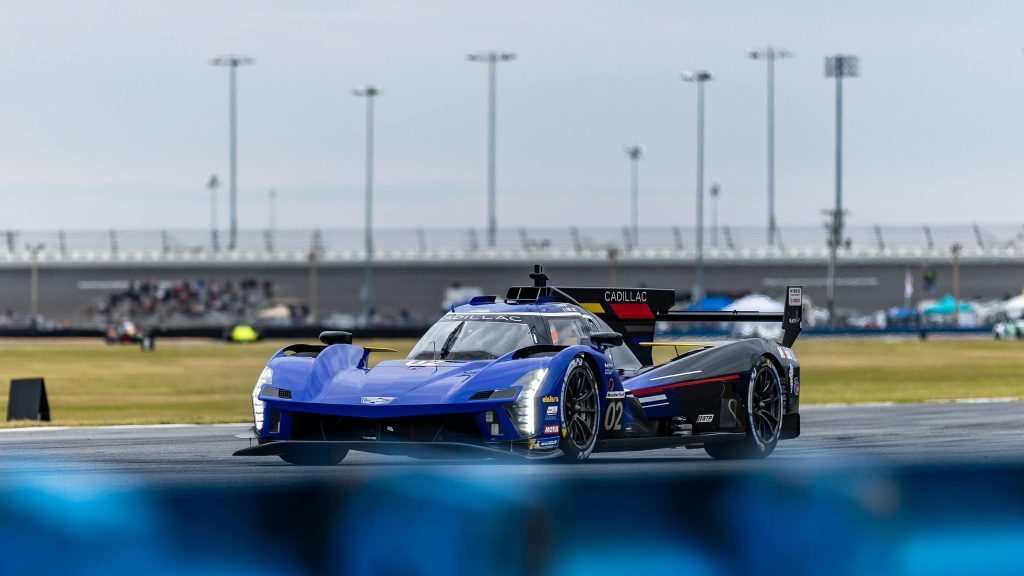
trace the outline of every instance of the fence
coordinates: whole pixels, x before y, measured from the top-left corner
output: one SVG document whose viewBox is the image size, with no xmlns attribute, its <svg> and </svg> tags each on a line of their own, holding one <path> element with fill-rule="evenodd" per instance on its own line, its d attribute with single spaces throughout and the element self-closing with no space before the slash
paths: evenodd
<svg viewBox="0 0 1024 576">
<path fill-rule="evenodd" d="M 226 235 L 198 229 L 175 230 L 37 231 L 7 231 L 0 233 L 0 263 L 29 262 L 36 254 L 40 262 L 159 262 L 306 261 L 313 253 L 321 261 L 362 261 L 365 257 L 362 230 L 240 230 L 235 250 L 226 249 Z M 685 259 L 695 257 L 695 229 L 686 227 L 652 227 L 640 229 L 635 240 L 627 228 L 605 227 L 525 228 L 499 229 L 494 247 L 486 245 L 486 232 L 481 229 L 382 229 L 374 232 L 375 260 L 383 261 L 515 260 L 542 257 L 548 260 L 629 259 Z M 949 258 L 954 243 L 962 246 L 961 258 L 1015 259 L 1024 256 L 1024 226 L 1015 224 L 973 225 L 848 226 L 839 257 L 846 259 L 868 259 Z M 769 245 L 765 228 L 749 226 L 706 229 L 705 257 L 712 260 L 822 259 L 828 255 L 828 233 L 823 226 L 781 227 L 774 246 Z"/>
</svg>

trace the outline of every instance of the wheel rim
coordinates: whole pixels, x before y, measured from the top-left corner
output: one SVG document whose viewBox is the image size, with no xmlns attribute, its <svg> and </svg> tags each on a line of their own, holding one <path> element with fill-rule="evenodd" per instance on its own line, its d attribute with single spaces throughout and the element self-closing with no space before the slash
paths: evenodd
<svg viewBox="0 0 1024 576">
<path fill-rule="evenodd" d="M 771 443 L 777 439 L 781 428 L 782 412 L 781 382 L 776 371 L 770 365 L 764 365 L 757 369 L 751 382 L 748 407 L 751 433 L 759 444 L 766 445 Z"/>
<path fill-rule="evenodd" d="M 565 398 L 563 411 L 566 436 L 577 449 L 584 450 L 589 446 L 597 432 L 597 403 L 596 382 L 587 369 L 577 369 L 571 373 L 565 385 Z"/>
</svg>

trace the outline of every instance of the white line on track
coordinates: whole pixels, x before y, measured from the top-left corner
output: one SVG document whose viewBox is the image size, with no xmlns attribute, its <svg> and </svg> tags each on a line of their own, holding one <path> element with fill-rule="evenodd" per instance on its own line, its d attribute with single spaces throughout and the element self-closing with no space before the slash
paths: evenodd
<svg viewBox="0 0 1024 576">
<path fill-rule="evenodd" d="M 888 401 L 884 402 L 842 403 L 828 403 L 801 405 L 800 410 L 829 409 L 859 407 L 888 407 L 900 405 L 929 404 L 948 404 L 952 403 L 961 404 L 979 404 L 1019 402 L 1023 398 L 1015 397 L 994 397 L 992 398 L 978 398 L 946 399 L 930 400 L 922 402 L 906 402 L 900 403 Z"/>
<path fill-rule="evenodd" d="M 55 431 L 64 431 L 73 429 L 82 430 L 122 430 L 145 429 L 168 429 L 202 427 L 232 427 L 251 426 L 251 423 L 216 423 L 214 424 L 162 424 L 140 425 L 115 425 L 93 426 L 40 426 L 0 429 L 0 434 L 6 434 L 26 432 Z"/>
</svg>

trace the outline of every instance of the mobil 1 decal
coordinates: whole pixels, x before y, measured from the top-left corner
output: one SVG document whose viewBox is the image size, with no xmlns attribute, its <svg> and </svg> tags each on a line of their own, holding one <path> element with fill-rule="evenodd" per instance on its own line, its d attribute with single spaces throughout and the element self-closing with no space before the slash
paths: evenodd
<svg viewBox="0 0 1024 576">
<path fill-rule="evenodd" d="M 606 395 L 606 406 L 603 421 L 603 429 L 607 432 L 614 432 L 621 431 L 623 422 L 625 391 L 621 390 L 618 391 L 614 390 L 614 380 L 609 378 L 609 386 Z"/>
</svg>

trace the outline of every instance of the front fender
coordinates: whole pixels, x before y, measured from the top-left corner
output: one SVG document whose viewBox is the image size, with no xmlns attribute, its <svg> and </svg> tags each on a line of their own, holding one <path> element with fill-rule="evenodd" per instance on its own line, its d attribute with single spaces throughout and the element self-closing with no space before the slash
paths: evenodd
<svg viewBox="0 0 1024 576">
<path fill-rule="evenodd" d="M 606 353 L 589 346 L 578 345 L 568 347 L 550 358 L 548 375 L 541 390 L 545 396 L 553 396 L 560 397 L 566 373 L 574 358 L 581 357 L 593 370 L 598 383 L 600 405 L 603 411 L 606 392 L 611 389 L 622 389 L 618 374 L 614 370 L 609 357 Z"/>
<path fill-rule="evenodd" d="M 339 372 L 354 371 L 365 373 L 369 351 L 359 346 L 344 344 L 336 344 L 327 347 L 314 357 L 287 354 L 289 348 L 283 348 L 273 355 L 267 365 L 274 371 L 273 387 L 291 390 L 294 400 L 305 400 L 315 397 Z"/>
</svg>

